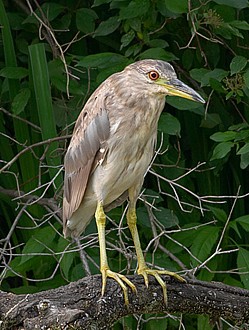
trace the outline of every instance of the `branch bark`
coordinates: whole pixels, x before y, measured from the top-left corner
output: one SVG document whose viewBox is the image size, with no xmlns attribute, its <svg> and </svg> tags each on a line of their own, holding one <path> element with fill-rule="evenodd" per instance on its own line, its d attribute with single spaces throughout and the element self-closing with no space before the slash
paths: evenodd
<svg viewBox="0 0 249 330">
<path fill-rule="evenodd" d="M 249 326 L 249 291 L 225 285 L 221 283 L 205 282 L 187 279 L 187 283 L 180 283 L 167 276 L 162 276 L 167 283 L 168 297 L 168 306 L 164 306 L 161 288 L 153 277 L 150 277 L 150 285 L 146 289 L 143 279 L 139 275 L 127 276 L 137 287 L 137 295 L 129 291 L 130 304 L 127 308 L 124 304 L 122 289 L 114 280 L 108 278 L 106 292 L 103 298 L 100 294 L 101 288 L 101 275 L 87 277 L 59 288 L 33 294 L 26 294 L 17 295 L 10 293 L 0 292 L 0 329 L 4 330 L 31 329 L 96 329 L 100 330 L 110 329 L 116 321 L 125 316 L 132 314 L 157 313 L 176 313 L 205 314 L 210 316 L 212 323 L 221 317 L 240 325 Z"/>
</svg>

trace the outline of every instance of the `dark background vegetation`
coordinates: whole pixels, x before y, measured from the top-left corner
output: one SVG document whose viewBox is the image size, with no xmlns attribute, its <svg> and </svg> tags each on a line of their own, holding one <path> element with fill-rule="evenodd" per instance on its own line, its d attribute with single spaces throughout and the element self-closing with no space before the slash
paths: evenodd
<svg viewBox="0 0 249 330">
<path fill-rule="evenodd" d="M 207 101 L 205 105 L 169 96 L 159 124 L 158 154 L 145 180 L 144 189 L 138 204 L 138 223 L 142 244 L 149 265 L 154 265 L 184 274 L 189 273 L 201 280 L 213 280 L 249 289 L 249 253 L 248 248 L 249 212 L 249 124 L 249 68 L 248 61 L 249 39 L 249 8 L 247 0 L 216 0 L 212 1 L 190 0 L 101 0 L 89 1 L 67 0 L 42 1 L 0 0 L 0 101 L 0 163 L 1 167 L 0 188 L 1 289 L 17 293 L 30 293 L 57 287 L 86 276 L 77 245 L 63 238 L 60 208 L 62 195 L 63 173 L 62 162 L 74 122 L 88 97 L 105 78 L 136 60 L 150 58 L 166 60 L 173 64 L 180 79 L 199 92 Z M 132 275 L 137 267 L 132 242 L 124 218 L 125 205 L 110 212 L 107 230 L 108 253 L 111 269 Z M 115 325 L 115 329 L 212 329 L 205 316 L 157 315 L 127 317 Z M 80 242 L 86 254 L 88 265 L 92 274 L 98 273 L 99 255 L 95 224 L 93 220 Z M 219 328 L 228 329 L 231 325 L 222 319 Z"/>
</svg>

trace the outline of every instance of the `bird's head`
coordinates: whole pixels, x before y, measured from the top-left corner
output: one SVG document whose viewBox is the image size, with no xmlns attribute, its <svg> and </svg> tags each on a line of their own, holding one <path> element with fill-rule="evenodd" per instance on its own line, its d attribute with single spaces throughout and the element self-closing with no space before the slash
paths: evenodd
<svg viewBox="0 0 249 330">
<path fill-rule="evenodd" d="M 158 60 L 146 59 L 134 63 L 126 67 L 125 71 L 129 71 L 130 77 L 137 86 L 137 88 L 142 89 L 147 92 L 166 95 L 177 96 L 188 99 L 203 103 L 206 101 L 194 90 L 185 84 L 177 78 L 174 68 L 168 63 L 164 61 Z"/>
</svg>

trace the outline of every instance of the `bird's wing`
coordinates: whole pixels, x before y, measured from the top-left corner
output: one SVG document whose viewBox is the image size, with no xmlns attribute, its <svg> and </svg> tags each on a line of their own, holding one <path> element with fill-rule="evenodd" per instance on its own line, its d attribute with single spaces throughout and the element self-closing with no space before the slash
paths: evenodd
<svg viewBox="0 0 249 330">
<path fill-rule="evenodd" d="M 109 135 L 110 131 L 110 125 L 108 115 L 105 106 L 105 100 L 107 96 L 98 97 L 98 89 L 90 98 L 77 119 L 71 141 L 66 154 L 64 162 L 65 168 L 64 187 L 63 210 L 63 220 L 64 228 L 66 227 L 67 221 L 78 208 L 84 196 L 89 178 L 99 150 L 103 146 Z"/>
</svg>

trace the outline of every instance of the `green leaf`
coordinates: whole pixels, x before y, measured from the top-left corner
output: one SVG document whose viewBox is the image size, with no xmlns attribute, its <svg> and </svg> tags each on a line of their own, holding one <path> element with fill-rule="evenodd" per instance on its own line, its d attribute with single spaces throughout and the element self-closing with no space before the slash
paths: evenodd
<svg viewBox="0 0 249 330">
<path fill-rule="evenodd" d="M 146 209 L 143 207 L 138 207 L 136 211 L 137 211 L 137 217 L 139 220 L 140 224 L 141 224 L 146 227 L 150 229 L 151 229 L 151 226 L 148 213 Z"/>
<path fill-rule="evenodd" d="M 210 71 L 204 75 L 201 79 L 201 86 L 208 86 L 210 83 L 210 79 L 212 78 L 218 81 L 222 81 L 228 74 L 229 72 L 222 69 L 217 68 L 211 71 Z"/>
<path fill-rule="evenodd" d="M 246 215 L 239 217 L 231 221 L 231 225 L 233 222 L 238 223 L 242 226 L 245 231 L 249 232 L 249 215 Z"/>
<path fill-rule="evenodd" d="M 23 25 L 23 15 L 21 13 L 13 12 L 8 12 L 8 17 L 11 28 L 11 29 L 16 30 L 22 30 L 23 26 L 22 23 Z"/>
<path fill-rule="evenodd" d="M 158 129 L 162 132 L 171 135 L 175 135 L 180 136 L 181 125 L 180 124 L 179 120 L 175 117 L 168 113 L 163 113 L 160 118 L 159 121 Z"/>
<path fill-rule="evenodd" d="M 50 22 L 55 19 L 59 15 L 65 11 L 65 7 L 59 4 L 52 2 L 45 2 L 40 8 L 35 10 L 36 15 L 41 19 L 43 19 L 45 18 L 41 15 L 45 15 L 45 16 L 49 23 Z M 32 23 L 37 23 L 37 18 L 33 15 L 29 15 L 23 22 L 23 24 Z"/>
<path fill-rule="evenodd" d="M 246 87 L 249 89 L 249 68 L 244 74 L 243 76 Z"/>
<path fill-rule="evenodd" d="M 244 169 L 248 167 L 249 163 L 249 152 L 241 154 L 240 167 L 242 169 Z"/>
<path fill-rule="evenodd" d="M 128 62 L 121 62 L 116 64 L 115 64 L 104 69 L 100 70 L 99 74 L 97 76 L 96 81 L 98 85 L 101 83 L 111 75 L 117 72 L 119 72 L 123 70 L 127 63 Z"/>
<path fill-rule="evenodd" d="M 85 274 L 81 263 L 78 264 L 74 267 L 73 267 L 70 278 L 70 281 L 76 281 L 84 277 L 87 274 Z"/>
<path fill-rule="evenodd" d="M 25 108 L 30 98 L 31 94 L 30 89 L 26 88 L 24 88 L 20 90 L 20 91 L 15 97 L 12 103 L 11 108 L 12 106 L 12 111 L 15 115 L 19 115 Z"/>
<path fill-rule="evenodd" d="M 249 268 L 249 251 L 241 247 L 239 249 L 237 260 L 237 267 L 238 267 L 240 272 L 243 273 L 243 272 L 246 274 L 240 274 L 241 281 L 243 282 L 245 289 L 249 289 L 249 278 L 248 274 Z"/>
<path fill-rule="evenodd" d="M 89 67 L 107 68 L 114 65 L 114 64 L 123 63 L 127 63 L 128 59 L 123 56 L 115 53 L 111 53 L 107 52 L 105 53 L 100 53 L 86 56 L 80 60 L 76 66 Z"/>
<path fill-rule="evenodd" d="M 148 0 L 133 0 L 129 2 L 128 6 L 121 8 L 120 13 L 119 15 L 121 20 L 132 18 L 139 16 L 140 17 L 147 13 L 149 9 L 150 5 L 150 1 Z"/>
<path fill-rule="evenodd" d="M 229 91 L 231 92 L 228 92 L 226 96 L 226 100 L 228 100 L 232 97 L 234 96 L 234 92 L 233 91 Z"/>
<path fill-rule="evenodd" d="M 237 153 L 237 155 L 241 155 L 249 152 L 249 143 L 245 143 L 245 144 L 242 148 L 241 147 Z"/>
<path fill-rule="evenodd" d="M 19 67 L 4 67 L 0 72 L 0 76 L 11 79 L 21 79 L 27 76 L 28 76 L 28 70 L 27 68 Z"/>
<path fill-rule="evenodd" d="M 239 231 L 238 224 L 235 222 L 230 222 L 229 224 L 229 228 L 235 229 L 234 230 L 237 234 L 239 237 L 240 238 L 241 238 L 240 229 Z"/>
<path fill-rule="evenodd" d="M 195 235 L 195 239 L 191 247 L 191 251 L 195 257 L 199 259 L 202 263 L 209 256 L 211 251 L 215 245 L 216 242 L 218 237 L 219 229 L 220 228 L 210 226 L 206 226 L 202 228 L 201 228 L 197 231 L 198 235 Z M 192 259 L 193 266 L 197 266 L 198 262 L 194 259 Z"/>
<path fill-rule="evenodd" d="M 215 133 L 209 137 L 211 138 L 210 139 L 214 140 L 212 141 L 220 142 L 224 142 L 234 140 L 237 134 L 237 132 L 231 131 L 228 131 L 224 132 L 219 132 Z"/>
<path fill-rule="evenodd" d="M 141 18 L 137 17 L 135 17 L 135 18 L 127 20 L 127 21 L 129 24 L 131 28 L 132 29 L 137 32 L 141 32 L 141 27 L 142 21 L 141 23 Z"/>
<path fill-rule="evenodd" d="M 249 130 L 247 129 L 248 130 L 237 131 L 237 134 L 235 139 L 234 142 L 245 142 L 245 140 L 249 139 Z"/>
<path fill-rule="evenodd" d="M 226 90 L 223 85 L 222 83 L 215 79 L 211 78 L 209 80 L 210 87 L 215 91 L 219 93 L 226 94 Z"/>
<path fill-rule="evenodd" d="M 93 3 L 92 7 L 99 6 L 103 4 L 109 3 L 112 1 L 110 0 L 94 0 L 94 5 Z"/>
<path fill-rule="evenodd" d="M 150 40 L 148 43 L 148 46 L 154 48 L 165 48 L 169 46 L 169 45 L 165 40 L 161 39 L 152 39 L 154 40 Z"/>
<path fill-rule="evenodd" d="M 247 8 L 248 6 L 248 0 L 213 0 L 215 3 L 223 5 L 229 6 L 240 9 Z"/>
<path fill-rule="evenodd" d="M 142 45 L 140 44 L 135 44 L 131 46 L 126 50 L 125 55 L 127 58 L 131 56 L 135 56 L 140 53 L 142 49 Z"/>
<path fill-rule="evenodd" d="M 211 161 L 217 159 L 221 159 L 225 157 L 231 150 L 231 148 L 235 145 L 233 144 L 235 143 L 227 141 L 229 142 L 222 142 L 220 143 L 214 148 L 213 153 L 211 159 Z"/>
<path fill-rule="evenodd" d="M 9 6 L 6 7 L 2 0 L 0 2 L 0 23 L 2 27 L 1 30 L 1 43 L 2 47 L 1 54 L 1 61 L 5 60 L 5 65 L 7 68 L 12 67 L 17 67 L 17 60 L 20 62 L 19 52 L 14 48 L 14 42 L 13 38 L 15 34 L 10 28 L 6 10 Z M 22 177 L 22 183 L 26 182 L 23 186 L 23 190 L 30 191 L 38 186 L 36 180 L 30 180 L 30 178 L 35 178 L 35 168 L 38 164 L 31 153 L 25 153 L 14 165 L 19 167 L 18 174 L 18 180 Z M 17 119 L 13 119 L 13 131 L 11 128 L 11 134 L 15 135 L 15 139 L 21 143 L 29 144 L 30 140 L 30 131 L 28 126 L 26 122 L 23 122 Z M 8 83 L 6 80 L 7 86 L 8 102 L 11 102 L 21 89 L 19 80 L 15 79 L 8 79 Z M 23 150 L 23 146 L 17 145 L 12 151 L 9 147 L 9 143 L 5 141 L 5 145 L 4 149 L 9 151 L 6 159 L 11 159 L 10 156 L 14 150 L 14 154 L 15 153 Z M 10 127 L 5 123 L 4 125 L 7 130 L 8 128 L 8 136 L 10 132 Z M 0 142 L 2 146 L 2 138 L 0 138 Z M 20 72 L 20 68 L 18 68 L 18 75 Z M 2 98 L 0 102 L 3 102 Z M 17 35 L 15 40 L 18 38 Z"/>
<path fill-rule="evenodd" d="M 239 72 L 243 70 L 247 64 L 247 59 L 245 57 L 241 56 L 235 56 L 231 62 L 230 64 L 231 74 L 232 75 Z"/>
<path fill-rule="evenodd" d="M 181 14 L 183 13 L 187 13 L 188 11 L 188 0 L 168 0 L 164 2 L 167 9 L 173 13 Z"/>
<path fill-rule="evenodd" d="M 231 23 L 229 24 L 235 27 L 236 28 L 243 30 L 249 30 L 249 23 L 245 21 L 242 21 L 236 20 L 228 23 Z"/>
<path fill-rule="evenodd" d="M 132 30 L 129 31 L 129 32 L 123 35 L 121 39 L 121 43 L 122 43 L 120 48 L 121 50 L 125 47 L 129 45 L 132 40 L 133 40 L 135 36 L 135 32 Z"/>
<path fill-rule="evenodd" d="M 207 113 L 205 118 L 202 119 L 200 127 L 208 128 L 212 128 L 222 123 L 222 121 L 220 115 L 216 113 Z"/>
<path fill-rule="evenodd" d="M 68 13 L 64 15 L 57 20 L 56 21 L 53 25 L 54 25 L 54 29 L 57 30 L 62 30 L 66 31 L 65 30 L 69 31 L 70 29 L 70 25 L 72 21 L 72 17 L 73 18 L 71 13 Z"/>
<path fill-rule="evenodd" d="M 216 29 L 217 34 L 219 34 L 225 38 L 230 40 L 234 36 L 235 36 L 239 37 L 243 39 L 243 34 L 241 34 L 239 30 L 236 28 L 230 25 L 229 23 L 223 22 L 219 29 Z"/>
<path fill-rule="evenodd" d="M 175 108 L 179 109 L 180 110 L 191 110 L 201 108 L 203 108 L 203 105 L 200 105 L 200 103 L 186 99 L 176 96 L 169 96 L 166 98 L 166 102 Z"/>
<path fill-rule="evenodd" d="M 214 215 L 217 220 L 224 222 L 227 220 L 227 216 L 226 212 L 222 209 L 217 207 L 209 206 L 206 207 L 214 214 Z"/>
<path fill-rule="evenodd" d="M 65 11 L 65 7 L 64 6 L 59 4 L 55 2 L 49 1 L 50 2 L 45 2 L 41 7 L 43 13 L 45 13 L 47 20 L 50 21 L 54 20 L 55 18 L 63 12 Z M 40 14 L 42 19 L 42 15 L 40 10 L 37 11 L 38 16 L 40 16 Z"/>
<path fill-rule="evenodd" d="M 199 82 L 201 82 L 203 78 L 203 76 L 210 72 L 208 69 L 204 68 L 198 68 L 200 69 L 195 68 L 197 69 L 193 69 L 189 72 L 191 77 L 195 80 Z"/>
<path fill-rule="evenodd" d="M 37 256 L 31 255 L 35 253 L 40 253 L 47 249 L 46 248 L 46 247 L 50 247 L 53 240 L 57 234 L 55 230 L 50 226 L 46 226 L 46 227 L 40 229 L 36 231 L 34 235 L 28 240 L 23 249 L 21 258 L 20 265 L 25 263 L 26 262 L 30 259 L 35 257 Z"/>
<path fill-rule="evenodd" d="M 46 140 L 57 136 L 56 124 L 55 123 L 53 107 L 52 101 L 51 88 L 49 78 L 49 74 L 45 50 L 45 44 L 40 43 L 29 46 L 29 51 L 33 83 L 36 98 L 36 102 L 40 125 L 43 139 Z M 59 187 L 62 182 L 62 174 L 58 175 L 58 168 L 61 164 L 61 159 L 57 152 L 59 147 L 58 142 L 54 142 L 47 146 L 43 146 L 46 150 L 46 157 L 47 165 L 49 165 L 49 173 L 51 180 L 54 180 L 54 177 L 57 176 L 54 182 L 55 183 L 55 187 Z"/>
<path fill-rule="evenodd" d="M 169 228 L 174 227 L 179 224 L 179 221 L 177 217 L 172 210 L 161 207 L 158 208 L 153 212 L 157 219 L 163 224 L 165 228 Z"/>
<path fill-rule="evenodd" d="M 76 25 L 79 30 L 85 33 L 91 33 L 94 31 L 95 27 L 95 21 L 98 17 L 98 15 L 92 9 L 84 8 L 80 8 L 82 9 L 78 9 L 76 13 Z"/>
<path fill-rule="evenodd" d="M 208 316 L 204 315 L 198 315 L 197 320 L 198 318 L 197 327 L 196 329 L 201 330 L 213 330 L 213 326 L 210 324 L 210 320 Z"/>
<path fill-rule="evenodd" d="M 68 280 L 70 280 L 69 275 L 69 273 L 75 261 L 74 257 L 77 256 L 77 252 L 73 252 L 69 253 L 65 253 L 60 261 L 60 268 L 63 273 L 64 277 Z M 66 240 L 62 237 L 60 237 L 58 243 L 58 251 L 64 251 L 68 245 L 68 241 Z"/>
<path fill-rule="evenodd" d="M 244 122 L 237 124 L 229 126 L 228 130 L 229 129 L 230 130 L 239 131 L 237 132 L 244 130 L 244 129 L 248 129 L 248 124 Z"/>
<path fill-rule="evenodd" d="M 121 22 L 119 21 L 119 17 L 117 16 L 113 16 L 115 17 L 111 17 L 107 20 L 100 23 L 96 30 L 94 34 L 94 36 L 105 36 L 110 34 L 114 32 L 119 26 Z"/>
<path fill-rule="evenodd" d="M 147 50 L 140 54 L 140 59 L 149 59 L 149 58 L 153 59 L 157 59 L 167 61 L 171 61 L 179 59 L 173 54 L 173 53 L 165 51 L 164 49 L 160 48 L 151 48 Z"/>
</svg>

